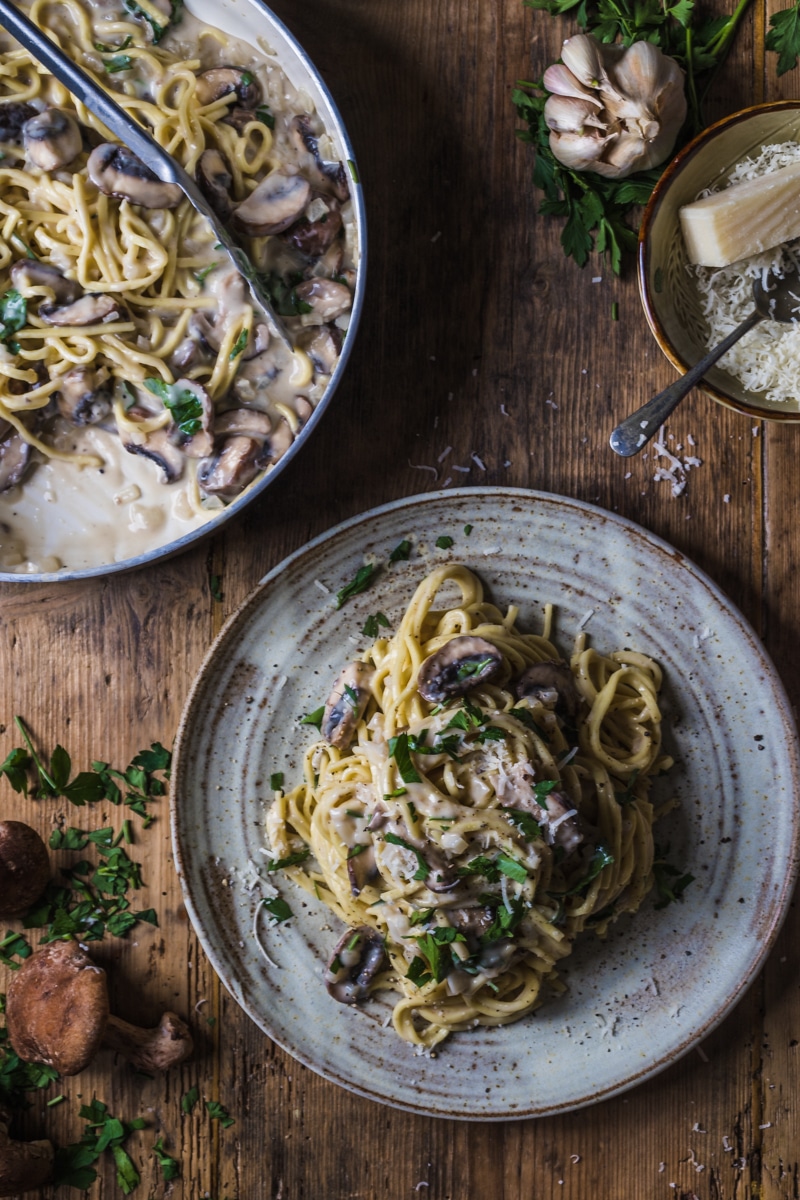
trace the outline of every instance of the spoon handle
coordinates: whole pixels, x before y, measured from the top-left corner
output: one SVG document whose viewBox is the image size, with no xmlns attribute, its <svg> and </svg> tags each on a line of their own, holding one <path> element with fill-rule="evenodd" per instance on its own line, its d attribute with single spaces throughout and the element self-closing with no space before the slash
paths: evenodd
<svg viewBox="0 0 800 1200">
<path fill-rule="evenodd" d="M 632 456 L 642 449 L 689 391 L 700 381 L 708 369 L 720 358 L 747 332 L 764 318 L 758 310 L 754 311 L 731 333 L 692 368 L 672 384 L 622 421 L 611 434 L 610 445 L 615 452 L 624 457 Z"/>
</svg>

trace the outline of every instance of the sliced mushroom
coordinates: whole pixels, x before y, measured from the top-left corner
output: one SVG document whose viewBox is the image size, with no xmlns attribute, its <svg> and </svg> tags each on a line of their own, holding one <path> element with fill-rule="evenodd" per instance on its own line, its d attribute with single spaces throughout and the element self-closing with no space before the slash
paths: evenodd
<svg viewBox="0 0 800 1200">
<path fill-rule="evenodd" d="M 230 215 L 233 207 L 231 195 L 233 180 L 229 167 L 223 155 L 217 149 L 208 149 L 201 155 L 197 165 L 195 176 L 198 186 L 216 214 L 225 222 Z"/>
<path fill-rule="evenodd" d="M 272 430 L 272 424 L 268 415 L 258 410 L 243 408 L 238 408 L 216 414 L 214 425 L 214 435 L 225 437 L 239 435 L 255 439 L 267 440 Z"/>
<path fill-rule="evenodd" d="M 348 876 L 353 897 L 358 897 L 363 889 L 378 877 L 378 869 L 375 855 L 374 846 L 370 844 L 362 847 L 358 853 L 348 856 L 347 863 Z"/>
<path fill-rule="evenodd" d="M 421 665 L 418 676 L 418 691 L 423 698 L 435 704 L 441 703 L 449 697 L 465 694 L 477 685 L 494 679 L 502 669 L 503 659 L 499 650 L 491 643 L 480 637 L 466 635 L 453 638 L 438 651 L 428 657 Z"/>
<path fill-rule="evenodd" d="M 199 485 L 205 493 L 217 495 L 224 499 L 231 499 L 240 493 L 256 476 L 268 461 L 265 444 L 260 440 L 247 436 L 234 436 L 226 439 L 220 452 L 201 461 L 197 476 Z"/>
<path fill-rule="evenodd" d="M 258 120 L 258 116 L 255 110 L 235 106 L 230 108 L 222 119 L 222 123 L 231 126 L 241 136 L 246 126 L 250 123 Z"/>
<path fill-rule="evenodd" d="M 109 143 L 102 143 L 92 151 L 87 162 L 88 175 L 97 188 L 106 195 L 117 197 L 149 209 L 170 209 L 176 207 L 183 198 L 183 191 L 175 184 L 162 182 L 143 162 L 126 147 Z"/>
<path fill-rule="evenodd" d="M 342 238 L 337 238 L 325 252 L 307 271 L 303 277 L 308 279 L 317 278 L 336 279 L 341 283 L 344 273 L 342 266 L 344 255 L 344 243 Z"/>
<path fill-rule="evenodd" d="M 299 151 L 304 152 L 308 157 L 303 165 L 323 189 L 333 193 L 342 203 L 349 198 L 349 188 L 343 164 L 339 162 L 325 162 L 320 156 L 318 138 L 314 131 L 312 119 L 305 115 L 298 115 L 291 122 L 289 128 L 289 137 Z"/>
<path fill-rule="evenodd" d="M 283 240 L 308 258 L 320 258 L 337 238 L 342 228 L 342 220 L 340 212 L 336 209 L 331 209 L 313 222 L 305 218 L 298 221 L 289 229 L 281 235 Z"/>
<path fill-rule="evenodd" d="M 120 428 L 120 439 L 125 449 L 130 453 L 140 455 L 153 461 L 162 470 L 164 483 L 172 483 L 181 477 L 185 464 L 184 456 L 170 438 L 168 430 L 164 428 L 145 434 L 131 431 L 125 428 Z M 134 406 L 128 410 L 127 417 L 146 419 L 153 415 L 138 407 Z"/>
<path fill-rule="evenodd" d="M 581 698 L 569 666 L 565 663 L 553 660 L 547 660 L 532 665 L 525 670 L 515 683 L 515 693 L 518 699 L 535 697 L 548 706 L 552 706 L 562 715 L 574 719 L 577 713 Z"/>
<path fill-rule="evenodd" d="M 427 846 L 423 852 L 423 856 L 430 872 L 424 882 L 429 891 L 439 894 L 453 891 L 458 885 L 460 879 L 456 865 L 448 860 L 436 847 Z"/>
<path fill-rule="evenodd" d="M 187 392 L 199 402 L 201 413 L 199 419 L 193 416 L 189 418 L 193 425 L 195 420 L 199 420 L 200 424 L 193 432 L 186 432 L 180 428 L 180 424 L 173 422 L 169 429 L 170 440 L 188 457 L 203 459 L 212 454 L 214 449 L 214 439 L 211 429 L 214 418 L 214 409 L 212 401 L 205 389 L 197 381 L 183 378 L 177 380 L 173 386 L 175 395 Z"/>
<path fill-rule="evenodd" d="M 82 136 L 79 126 L 72 116 L 58 109 L 50 108 L 26 121 L 22 127 L 23 140 L 28 157 L 37 166 L 44 171 L 50 172 L 66 166 L 74 160 L 82 150 Z"/>
<path fill-rule="evenodd" d="M 41 304 L 38 311 L 38 316 L 48 324 L 56 326 L 86 326 L 114 321 L 120 318 L 123 310 L 119 300 L 110 293 L 85 293 L 72 303 L 64 305 L 56 304 Z"/>
<path fill-rule="evenodd" d="M 370 697 L 369 687 L 373 676 L 373 669 L 363 662 L 352 662 L 342 670 L 336 680 L 326 703 L 320 729 L 322 735 L 329 744 L 342 748 L 349 746 L 359 722 L 363 716 Z"/>
<path fill-rule="evenodd" d="M 294 291 L 299 302 L 308 305 L 320 324 L 326 324 L 350 309 L 352 305 L 352 294 L 346 286 L 331 280 L 317 278 L 299 283 Z"/>
<path fill-rule="evenodd" d="M 195 95 L 198 103 L 202 106 L 207 106 L 225 95 L 235 95 L 241 106 L 246 109 L 255 109 L 261 100 L 262 93 L 260 85 L 252 73 L 239 67 L 217 67 L 205 71 L 197 77 Z"/>
<path fill-rule="evenodd" d="M 183 372 L 202 363 L 205 359 L 204 349 L 200 341 L 192 337 L 187 337 L 182 340 L 169 360 L 174 371 Z"/>
<path fill-rule="evenodd" d="M 75 425 L 80 426 L 96 424 L 104 418 L 110 410 L 110 384 L 109 373 L 105 368 L 98 370 L 83 366 L 78 366 L 65 373 L 61 380 L 59 390 L 56 394 L 58 410 L 61 416 Z"/>
<path fill-rule="evenodd" d="M 472 954 L 476 953 L 479 947 L 481 938 L 493 924 L 495 914 L 489 905 L 477 907 L 469 906 L 443 910 L 450 925 L 465 936 L 468 950 Z"/>
<path fill-rule="evenodd" d="M 18 484 L 23 477 L 31 459 L 31 446 L 11 425 L 1 425 L 0 430 L 0 493 L 7 491 Z"/>
<path fill-rule="evenodd" d="M 216 320 L 211 320 L 205 312 L 199 310 L 193 314 L 189 324 L 190 337 L 215 354 L 220 351 L 225 333 L 224 323 L 218 324 Z M 253 327 L 241 355 L 242 361 L 250 361 L 269 348 L 270 342 L 269 327 L 261 321 Z M 223 310 L 228 306 L 222 303 Z M 236 308 L 235 304 L 230 307 Z"/>
<path fill-rule="evenodd" d="M 376 931 L 368 926 L 363 925 L 346 931 L 335 947 L 332 957 L 327 966 L 325 981 L 327 990 L 334 999 L 343 1004 L 355 1004 L 367 999 L 370 985 L 383 967 L 386 959 L 383 937 Z"/>
<path fill-rule="evenodd" d="M 40 110 L 32 104 L 11 101 L 0 104 L 0 142 L 10 142 L 17 143 L 21 141 L 21 131 L 26 122 L 36 117 Z"/>
<path fill-rule="evenodd" d="M 32 259 L 21 259 L 12 265 L 10 273 L 14 287 L 24 292 L 36 287 L 46 287 L 53 291 L 54 301 L 60 305 L 70 304 L 80 297 L 82 290 L 77 282 L 67 279 L 59 269 L 52 265 Z"/>
<path fill-rule="evenodd" d="M 548 841 L 553 845 L 562 848 L 567 856 L 585 841 L 577 813 L 569 798 L 561 792 L 553 791 L 544 798 L 547 816 L 546 828 Z"/>
<path fill-rule="evenodd" d="M 312 330 L 298 338 L 299 343 L 308 355 L 316 372 L 327 375 L 331 374 L 340 355 L 342 344 L 342 338 L 341 333 L 336 326 L 328 325 L 323 325 Z"/>
<path fill-rule="evenodd" d="M 311 185 L 300 175 L 288 175 L 276 170 L 262 180 L 248 197 L 233 209 L 233 224 L 242 232 L 251 236 L 266 236 L 280 233 L 294 223 L 303 213 L 311 195 Z"/>
</svg>

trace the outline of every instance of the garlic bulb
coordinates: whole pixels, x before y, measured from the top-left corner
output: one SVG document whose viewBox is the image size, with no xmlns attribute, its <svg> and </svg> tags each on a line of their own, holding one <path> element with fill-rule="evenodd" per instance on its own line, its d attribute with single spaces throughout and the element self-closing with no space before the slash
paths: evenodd
<svg viewBox="0 0 800 1200">
<path fill-rule="evenodd" d="M 579 34 L 562 43 L 562 63 L 547 68 L 542 81 L 550 94 L 543 110 L 550 133 L 550 146 L 557 160 L 577 171 L 591 170 L 608 177 L 619 177 L 660 164 L 669 156 L 687 113 L 682 71 L 676 62 L 647 41 L 637 41 L 629 47 L 602 44 L 590 35 Z"/>
</svg>

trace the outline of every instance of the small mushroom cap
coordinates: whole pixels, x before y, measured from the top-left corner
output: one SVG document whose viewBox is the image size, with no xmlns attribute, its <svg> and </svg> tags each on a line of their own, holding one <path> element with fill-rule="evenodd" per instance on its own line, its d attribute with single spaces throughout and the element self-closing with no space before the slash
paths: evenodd
<svg viewBox="0 0 800 1200">
<path fill-rule="evenodd" d="M 548 694 L 555 694 L 555 708 L 557 712 L 570 718 L 574 718 L 578 710 L 581 698 L 570 667 L 565 663 L 554 660 L 546 660 L 529 666 L 515 683 L 515 693 L 518 699 L 535 696 L 545 702 L 549 699 Z"/>
<path fill-rule="evenodd" d="M 88 175 L 97 188 L 105 194 L 117 197 L 150 209 L 170 209 L 176 207 L 183 198 L 183 191 L 175 184 L 163 182 L 131 151 L 126 147 L 111 143 L 102 143 L 93 150 L 87 162 Z"/>
<path fill-rule="evenodd" d="M 220 452 L 200 461 L 196 478 L 203 492 L 218 495 L 223 498 L 232 498 L 239 494 L 256 476 L 267 463 L 270 448 L 260 435 L 256 438 L 248 434 L 226 437 Z"/>
<path fill-rule="evenodd" d="M 327 967 L 325 981 L 328 992 L 340 1003 L 355 1004 L 367 998 L 370 985 L 384 966 L 386 959 L 384 940 L 378 931 L 365 925 L 347 929 L 337 944 Z"/>
<path fill-rule="evenodd" d="M 50 108 L 30 119 L 23 125 L 22 130 L 25 148 L 31 161 L 43 171 L 53 171 L 66 166 L 78 156 L 82 149 L 82 138 L 80 128 L 71 115 L 58 109 Z"/>
<path fill-rule="evenodd" d="M 45 1140 L 26 1142 L 12 1140 L 7 1133 L 11 1118 L 11 1112 L 0 1105 L 0 1197 L 17 1197 L 49 1182 L 52 1172 L 54 1153 L 52 1144 Z"/>
<path fill-rule="evenodd" d="M 110 322 L 119 319 L 122 314 L 120 301 L 110 293 L 86 293 L 67 305 L 47 304 L 40 305 L 38 316 L 48 324 L 58 326 L 85 326 Z"/>
<path fill-rule="evenodd" d="M 101 1044 L 109 1013 L 106 975 L 74 941 L 51 943 L 41 947 L 25 961 L 8 984 L 6 1006 L 7 1030 L 12 1049 L 25 1061 L 42 1063 L 54 1067 L 62 1076 L 76 1075 L 87 1066 Z"/>
<path fill-rule="evenodd" d="M 51 264 L 25 258 L 13 263 L 10 273 L 13 286 L 26 294 L 34 288 L 44 287 L 52 291 L 54 302 L 64 305 L 70 304 L 81 296 L 81 288 L 77 282 L 67 279 L 60 270 Z"/>
<path fill-rule="evenodd" d="M 311 186 L 301 175 L 288 175 L 276 170 L 264 178 L 244 201 L 237 205 L 233 211 L 234 226 L 243 233 L 253 236 L 265 236 L 281 233 L 301 217 L 311 197 Z"/>
<path fill-rule="evenodd" d="M 497 676 L 502 669 L 503 661 L 501 653 L 493 644 L 482 638 L 465 634 L 451 639 L 438 651 L 428 657 L 421 665 L 418 676 L 418 691 L 423 698 L 434 704 L 441 703 L 449 697 L 465 694 L 480 683 L 487 682 Z"/>
<path fill-rule="evenodd" d="M 38 833 L 25 823 L 16 821 L 0 821 L 0 917 L 18 916 L 27 910 L 42 893 L 50 877 L 50 864 L 47 848 Z"/>
<path fill-rule="evenodd" d="M 211 68 L 205 71 L 197 77 L 195 95 L 198 103 L 202 106 L 206 106 L 226 95 L 235 95 L 240 105 L 249 110 L 254 110 L 261 101 L 262 94 L 260 85 L 252 73 L 241 68 L 227 66 Z"/>
</svg>

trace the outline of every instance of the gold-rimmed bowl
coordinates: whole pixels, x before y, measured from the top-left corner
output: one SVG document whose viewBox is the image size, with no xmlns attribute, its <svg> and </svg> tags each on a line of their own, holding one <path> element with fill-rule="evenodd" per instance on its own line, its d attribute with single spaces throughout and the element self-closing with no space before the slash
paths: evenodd
<svg viewBox="0 0 800 1200">
<path fill-rule="evenodd" d="M 695 200 L 703 189 L 724 187 L 735 165 L 747 156 L 755 155 L 766 145 L 800 139 L 800 100 L 760 104 L 732 114 L 705 129 L 668 164 L 651 197 L 641 224 L 638 252 L 638 273 L 640 293 L 647 321 L 661 350 L 682 375 L 706 353 L 707 327 L 701 310 L 701 297 L 689 271 L 678 215 L 680 207 Z M 800 422 L 800 370 L 797 395 L 791 402 L 770 401 L 764 393 L 751 390 L 721 366 L 714 366 L 708 370 L 700 389 L 726 407 L 759 419 Z"/>
</svg>

